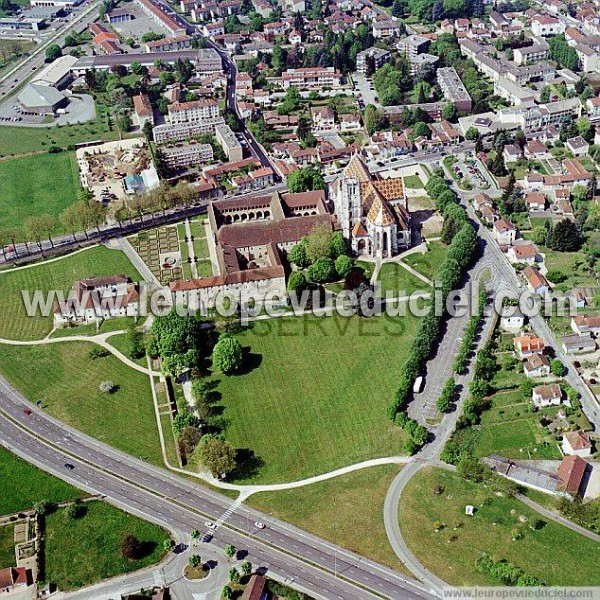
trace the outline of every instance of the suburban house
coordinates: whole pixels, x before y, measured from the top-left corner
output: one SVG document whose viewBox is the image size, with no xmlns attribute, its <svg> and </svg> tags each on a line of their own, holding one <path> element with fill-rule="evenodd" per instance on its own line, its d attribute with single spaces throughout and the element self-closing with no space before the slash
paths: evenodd
<svg viewBox="0 0 600 600">
<path fill-rule="evenodd" d="M 527 282 L 528 288 L 533 292 L 542 296 L 543 296 L 550 290 L 550 284 L 537 268 L 530 266 L 528 266 L 524 269 L 523 274 Z"/>
<path fill-rule="evenodd" d="M 571 455 L 563 458 L 558 468 L 557 473 L 559 481 L 559 488 L 565 491 L 574 497 L 578 495 L 581 489 L 589 464 L 581 456 L 575 455 Z"/>
<path fill-rule="evenodd" d="M 583 308 L 591 306 L 594 306 L 596 296 L 600 293 L 600 288 L 594 287 L 577 286 L 572 289 L 571 296 L 575 303 L 578 308 Z"/>
<path fill-rule="evenodd" d="M 534 192 L 526 194 L 525 201 L 526 207 L 528 211 L 541 211 L 545 210 L 546 206 L 546 198 L 544 194 L 540 192 Z"/>
<path fill-rule="evenodd" d="M 511 263 L 525 264 L 531 266 L 536 263 L 538 256 L 538 251 L 536 246 L 530 242 L 519 244 L 514 244 L 509 247 L 507 251 L 507 257 Z"/>
<path fill-rule="evenodd" d="M 600 332 L 600 315 L 578 315 L 571 318 L 571 327 L 574 332 L 578 334 L 589 333 L 596 337 Z"/>
<path fill-rule="evenodd" d="M 517 230 L 516 226 L 506 219 L 501 218 L 494 222 L 493 229 L 492 227 L 494 237 L 500 245 L 510 245 L 515 241 L 517 234 Z"/>
<path fill-rule="evenodd" d="M 0 593 L 9 595 L 10 593 L 25 587 L 32 585 L 33 582 L 31 570 L 24 567 L 9 567 L 0 570 Z"/>
<path fill-rule="evenodd" d="M 585 333 L 580 335 L 575 333 L 562 336 L 562 347 L 565 352 L 572 354 L 592 352 L 596 351 L 596 344 L 590 332 Z"/>
<path fill-rule="evenodd" d="M 576 455 L 582 457 L 590 456 L 592 451 L 592 443 L 588 435 L 581 430 L 577 431 L 568 431 L 564 433 L 562 441 L 562 450 L 565 455 Z"/>
<path fill-rule="evenodd" d="M 512 144 L 506 144 L 503 150 L 503 156 L 505 163 L 516 162 L 522 158 L 522 152 L 520 147 L 516 145 Z"/>
<path fill-rule="evenodd" d="M 92 278 L 75 282 L 67 298 L 55 302 L 54 309 L 54 327 L 60 327 L 70 323 L 90 323 L 116 317 L 138 317 L 140 305 L 139 285 L 133 282 L 125 275 L 112 276 Z"/>
<path fill-rule="evenodd" d="M 518 336 L 514 338 L 513 343 L 518 357 L 522 360 L 536 353 L 543 353 L 545 346 L 543 339 L 530 335 L 526 335 L 524 336 Z"/>
<path fill-rule="evenodd" d="M 335 113 L 330 109 L 326 107 L 311 108 L 311 113 L 313 125 L 315 130 L 328 130 L 335 129 Z"/>
<path fill-rule="evenodd" d="M 503 313 L 500 319 L 500 327 L 505 331 L 517 333 L 523 328 L 525 321 L 525 317 L 518 307 L 503 307 Z"/>
<path fill-rule="evenodd" d="M 575 156 L 583 156 L 587 154 L 589 150 L 589 144 L 584 138 L 580 136 L 576 136 L 567 140 L 565 145 L 568 150 Z"/>
<path fill-rule="evenodd" d="M 524 373 L 526 377 L 531 378 L 549 375 L 550 371 L 550 363 L 547 357 L 542 354 L 536 353 L 527 358 L 524 363 Z"/>
<path fill-rule="evenodd" d="M 532 391 L 532 399 L 534 404 L 537 408 L 561 404 L 562 396 L 562 392 L 560 386 L 557 384 L 551 384 L 545 385 L 536 386 Z"/>
</svg>

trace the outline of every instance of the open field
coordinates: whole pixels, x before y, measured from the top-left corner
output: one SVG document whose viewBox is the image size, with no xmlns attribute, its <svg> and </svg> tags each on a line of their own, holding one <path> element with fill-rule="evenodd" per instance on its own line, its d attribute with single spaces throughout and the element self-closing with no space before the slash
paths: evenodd
<svg viewBox="0 0 600 600">
<path fill-rule="evenodd" d="M 418 322 L 413 316 L 393 319 L 384 316 L 368 319 L 356 317 L 346 318 L 337 317 L 308 317 L 283 318 L 254 323 L 252 328 L 237 335 L 248 352 L 246 374 L 228 377 L 217 375 L 224 411 L 222 415 L 229 424 L 224 434 L 237 449 L 249 449 L 255 453 L 254 467 L 234 474 L 237 481 L 259 483 L 284 482 L 311 476 L 367 459 L 401 453 L 406 434 L 386 418 L 385 409 L 397 386 L 398 370 L 407 356 Z"/>
<path fill-rule="evenodd" d="M 544 254 L 544 261 L 548 270 L 558 270 L 568 277 L 561 285 L 560 283 L 560 287 L 569 290 L 576 285 L 581 285 L 596 286 L 596 281 L 594 275 L 590 273 L 589 269 L 586 262 L 585 252 L 581 251 L 571 253 L 554 251 L 542 246 L 540 249 L 540 253 Z"/>
<path fill-rule="evenodd" d="M 0 126 L 0 157 L 35 152 L 47 152 L 51 146 L 56 146 L 65 149 L 71 145 L 100 139 L 107 141 L 118 139 L 119 133 L 116 127 L 110 128 L 107 124 L 107 119 L 101 107 L 97 106 L 98 119 L 95 121 L 77 125 L 42 127 Z"/>
<path fill-rule="evenodd" d="M 404 177 L 404 184 L 406 188 L 411 189 L 420 189 L 424 188 L 424 185 L 419 176 L 420 175 L 409 175 Z"/>
<path fill-rule="evenodd" d="M 2 483 L 2 494 L 0 494 L 0 514 L 4 515 L 30 509 L 38 500 L 45 500 L 55 503 L 72 500 L 81 497 L 85 494 L 64 482 L 40 470 L 14 455 L 0 446 L 0 479 Z"/>
<path fill-rule="evenodd" d="M 74 152 L 64 152 L 57 154 L 42 154 L 0 161 L 0 228 L 5 229 L 22 227 L 28 217 L 43 214 L 49 214 L 57 218 L 55 233 L 62 233 L 64 229 L 58 220 L 58 215 L 69 205 L 76 201 L 80 185 Z"/>
<path fill-rule="evenodd" d="M 394 263 L 384 263 L 381 267 L 377 282 L 381 284 L 381 292 L 383 296 L 389 291 L 397 295 L 408 295 L 416 291 L 430 291 L 430 286 L 426 283 L 411 273 L 401 265 Z"/>
<path fill-rule="evenodd" d="M 399 471 L 398 465 L 385 465 L 351 473 L 337 478 L 302 488 L 269 493 L 262 493 L 252 496 L 249 501 L 254 507 L 359 554 L 404 573 L 410 575 L 402 563 L 398 560 L 389 543 L 383 522 L 383 507 L 388 487 Z"/>
<path fill-rule="evenodd" d="M 35 42 L 28 40 L 6 39 L 0 39 L 0 74 L 18 60 L 30 54 L 35 47 Z M 0 8 L 0 17 L 6 16 L 4 12 Z M 29 3 L 21 2 L 22 5 L 27 5 Z"/>
<path fill-rule="evenodd" d="M 447 246 L 441 242 L 437 241 L 427 243 L 428 251 L 426 254 L 414 253 L 409 255 L 402 259 L 403 261 L 414 269 L 428 278 L 433 279 L 439 267 L 442 263 L 446 254 Z"/>
<path fill-rule="evenodd" d="M 8 567 L 15 566 L 16 561 L 15 557 L 14 526 L 12 523 L 0 527 L 0 570 Z"/>
<path fill-rule="evenodd" d="M 8 270 L 0 273 L 0 308 L 4 317 L 0 321 L 0 337 L 23 340 L 30 340 L 42 338 L 50 332 L 53 326 L 52 305 L 48 317 L 39 316 L 28 317 L 25 308 L 21 294 L 22 290 L 28 290 L 31 295 L 36 290 L 47 292 L 51 290 L 62 290 L 67 294 L 75 280 L 95 276 L 104 276 L 120 274 L 129 275 L 134 281 L 140 281 L 141 277 L 123 252 L 119 250 L 110 250 L 104 247 L 95 247 L 54 262 L 40 263 L 34 267 L 12 271 Z"/>
<path fill-rule="evenodd" d="M 46 580 L 56 584 L 60 590 L 69 590 L 92 584 L 100 580 L 136 570 L 158 562 L 164 554 L 163 543 L 169 536 L 162 528 L 133 516 L 105 503 L 96 501 L 85 504 L 87 511 L 81 518 L 75 519 L 69 518 L 65 509 L 61 509 L 47 517 L 45 530 L 46 544 Z M 121 542 L 126 534 L 134 535 L 144 546 L 142 556 L 136 560 L 130 560 L 123 557 L 120 548 Z"/>
<path fill-rule="evenodd" d="M 597 568 L 600 545 L 551 521 L 546 522 L 540 530 L 534 530 L 528 525 L 540 516 L 514 498 L 498 496 L 488 488 L 462 480 L 454 474 L 438 469 L 428 468 L 421 471 L 408 483 L 400 503 L 399 519 L 402 532 L 409 547 L 426 567 L 451 585 L 499 585 L 489 575 L 479 572 L 474 565 L 477 559 L 487 552 L 494 560 L 506 560 L 548 585 L 600 585 L 600 573 Z M 473 517 L 465 516 L 464 507 L 468 504 L 474 505 L 477 509 Z M 434 524 L 438 520 L 444 526 L 436 533 Z M 434 489 L 438 486 L 444 487 L 442 494 L 435 494 Z M 524 537 L 513 542 L 514 534 L 518 532 Z M 523 515 L 529 522 L 521 522 Z"/>
<path fill-rule="evenodd" d="M 7 379 L 28 398 L 33 401 L 41 400 L 46 411 L 57 418 L 99 440 L 155 464 L 162 463 L 152 399 L 148 376 L 132 369 L 111 355 L 93 360 L 88 357 L 93 344 L 84 342 L 69 342 L 28 347 L 3 346 L 0 355 L 0 370 Z M 98 387 L 103 380 L 110 380 L 119 386 L 117 391 L 111 394 L 103 394 Z"/>
</svg>

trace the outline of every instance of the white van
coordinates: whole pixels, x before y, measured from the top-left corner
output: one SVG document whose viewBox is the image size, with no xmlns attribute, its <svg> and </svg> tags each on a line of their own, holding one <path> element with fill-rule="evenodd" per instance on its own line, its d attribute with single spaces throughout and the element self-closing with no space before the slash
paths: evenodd
<svg viewBox="0 0 600 600">
<path fill-rule="evenodd" d="M 414 394 L 418 394 L 422 391 L 424 380 L 423 376 L 418 376 L 415 380 L 413 387 L 413 392 Z"/>
</svg>

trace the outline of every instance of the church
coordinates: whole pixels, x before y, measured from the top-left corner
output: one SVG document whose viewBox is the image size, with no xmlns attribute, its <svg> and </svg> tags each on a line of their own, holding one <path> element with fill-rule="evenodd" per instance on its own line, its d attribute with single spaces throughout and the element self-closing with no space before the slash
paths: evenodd
<svg viewBox="0 0 600 600">
<path fill-rule="evenodd" d="M 329 198 L 333 203 L 334 211 L 345 238 L 349 240 L 352 250 L 356 255 L 384 258 L 393 256 L 403 249 L 409 248 L 411 244 L 411 226 L 402 177 L 385 179 L 371 173 L 359 154 L 355 154 L 339 176 L 329 184 Z"/>
</svg>

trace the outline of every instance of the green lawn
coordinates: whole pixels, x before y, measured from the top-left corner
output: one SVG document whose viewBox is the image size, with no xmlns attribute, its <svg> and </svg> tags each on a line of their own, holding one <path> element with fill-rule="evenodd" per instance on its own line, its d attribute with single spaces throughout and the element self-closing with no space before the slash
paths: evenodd
<svg viewBox="0 0 600 600">
<path fill-rule="evenodd" d="M 105 141 L 118 139 L 119 133 L 116 127 L 111 128 L 106 124 L 107 119 L 103 107 L 97 106 L 98 119 L 95 121 L 77 125 L 42 127 L 20 127 L 0 126 L 0 157 L 35 152 L 47 152 L 49 148 L 55 145 L 64 149 L 71 145 L 101 139 Z"/>
<path fill-rule="evenodd" d="M 383 522 L 383 507 L 387 491 L 392 481 L 399 471 L 399 467 L 394 465 L 386 465 L 352 473 L 306 487 L 282 491 L 256 494 L 249 499 L 249 503 L 256 508 L 359 554 L 404 573 L 410 574 L 396 556 L 389 543 Z"/>
<path fill-rule="evenodd" d="M 131 360 L 141 366 L 147 367 L 147 360 L 145 355 L 140 358 L 132 358 L 130 354 L 131 350 L 131 344 L 129 334 L 125 332 L 125 334 L 114 335 L 107 339 L 107 342 Z"/>
<path fill-rule="evenodd" d="M 213 273 L 212 264 L 210 260 L 201 260 L 197 262 L 197 269 L 199 277 L 203 278 L 204 277 L 212 277 Z"/>
<path fill-rule="evenodd" d="M 10 514 L 24 510 L 31 509 L 36 502 L 43 499 L 55 503 L 73 500 L 83 496 L 84 492 L 78 490 L 59 479 L 52 476 L 40 470 L 14 455 L 0 446 L 0 481 L 2 481 L 2 492 L 0 496 L 0 515 Z"/>
<path fill-rule="evenodd" d="M 34 42 L 28 40 L 0 39 L 0 73 L 6 69 L 12 64 L 25 56 L 29 55 L 36 46 Z M 0 8 L 0 18 L 6 14 Z M 28 5 L 28 2 L 21 2 L 22 5 Z"/>
<path fill-rule="evenodd" d="M 67 337 L 77 335 L 85 335 L 92 336 L 104 333 L 123 330 L 127 330 L 131 324 L 135 322 L 135 317 L 118 317 L 102 321 L 98 326 L 95 323 L 83 324 L 72 327 L 59 328 L 53 331 L 50 337 L 54 338 L 61 337 Z"/>
<path fill-rule="evenodd" d="M 0 161 L 0 228 L 4 229 L 22 227 L 28 217 L 41 214 L 50 214 L 57 218 L 55 233 L 65 232 L 57 217 L 68 205 L 76 201 L 80 185 L 74 152 L 64 152 L 59 154 L 42 154 Z"/>
<path fill-rule="evenodd" d="M 3 346 L 0 355 L 0 372 L 31 401 L 41 400 L 45 410 L 57 418 L 95 438 L 131 454 L 157 464 L 162 463 L 150 386 L 148 376 L 132 369 L 111 355 L 93 360 L 88 357 L 93 344 L 84 342 L 67 342 L 48 345 L 21 347 Z M 111 380 L 120 387 L 114 394 L 103 394 L 98 387 L 103 380 Z"/>
<path fill-rule="evenodd" d="M 16 565 L 14 535 L 14 524 L 7 524 L 9 525 L 0 526 L 0 569 L 2 569 Z"/>
<path fill-rule="evenodd" d="M 87 513 L 79 519 L 70 519 L 65 508 L 48 516 L 46 520 L 45 537 L 46 541 L 45 554 L 45 565 L 46 581 L 56 584 L 60 590 L 66 591 L 92 584 L 103 579 L 130 572 L 158 562 L 164 554 L 163 543 L 169 536 L 162 528 L 133 516 L 105 503 L 99 502 L 86 503 Z M 134 535 L 144 545 L 142 557 L 136 560 L 130 560 L 123 557 L 120 550 L 121 542 L 126 534 Z"/>
<path fill-rule="evenodd" d="M 411 273 L 401 265 L 394 263 L 386 263 L 381 266 L 379 274 L 378 281 L 381 285 L 381 293 L 384 294 L 389 291 L 399 295 L 408 295 L 416 291 L 421 291 L 430 292 L 430 286 L 426 283 Z"/>
<path fill-rule="evenodd" d="M 111 250 L 104 247 L 95 247 L 54 262 L 40 263 L 34 267 L 18 270 L 0 272 L 0 308 L 4 317 L 0 320 L 0 337 L 12 339 L 30 340 L 42 338 L 50 332 L 53 326 L 52 303 L 50 307 L 50 314 L 46 317 L 40 316 L 39 311 L 35 317 L 28 317 L 21 294 L 22 290 L 28 290 L 31 296 L 36 289 L 46 292 L 50 290 L 62 290 L 66 295 L 75 280 L 87 277 L 125 274 L 140 282 L 141 277 L 123 252 L 119 250 Z"/>
<path fill-rule="evenodd" d="M 331 317 L 282 318 L 254 323 L 252 328 L 239 334 L 240 341 L 251 353 L 247 360 L 249 373 L 236 376 L 219 376 L 218 390 L 222 395 L 223 417 L 230 423 L 225 435 L 236 448 L 252 450 L 258 458 L 256 472 L 237 473 L 238 482 L 285 482 L 314 475 L 367 459 L 401 453 L 406 433 L 386 419 L 386 407 L 396 388 L 400 368 L 408 353 L 418 322 L 415 317 L 402 318 L 374 317 L 370 319 Z"/>
<path fill-rule="evenodd" d="M 411 254 L 403 258 L 403 262 L 407 264 L 428 278 L 432 279 L 445 258 L 447 250 L 447 246 L 439 241 L 434 241 L 427 244 L 428 250 L 426 254 L 416 253 Z"/>
<path fill-rule="evenodd" d="M 566 289 L 570 289 L 576 285 L 596 285 L 595 277 L 590 272 L 585 259 L 585 252 L 581 251 L 577 252 L 560 252 L 552 250 L 540 245 L 540 252 L 544 254 L 545 258 L 545 264 L 548 270 L 558 270 L 568 277 L 566 281 L 561 284 Z"/>
<path fill-rule="evenodd" d="M 425 187 L 423 183 L 418 175 L 410 175 L 404 177 L 404 184 L 406 188 L 411 189 L 420 189 Z"/>
<path fill-rule="evenodd" d="M 486 552 L 495 560 L 507 560 L 548 585 L 574 586 L 583 585 L 600 586 L 600 572 L 598 568 L 600 545 L 549 520 L 540 530 L 533 531 L 528 525 L 540 515 L 515 499 L 497 496 L 492 490 L 480 484 L 473 484 L 461 479 L 454 474 L 438 469 L 426 468 L 413 477 L 406 487 L 400 503 L 399 519 L 402 532 L 409 547 L 426 567 L 449 584 L 459 586 L 499 584 L 488 575 L 479 572 L 474 563 Z M 465 507 L 469 503 L 477 508 L 474 517 L 465 516 Z M 437 533 L 433 524 L 439 520 L 445 526 Z M 522 539 L 512 542 L 515 532 L 523 533 Z M 440 495 L 434 492 L 437 486 L 442 486 L 443 491 Z M 523 523 L 519 516 L 523 516 L 529 521 Z"/>
</svg>

